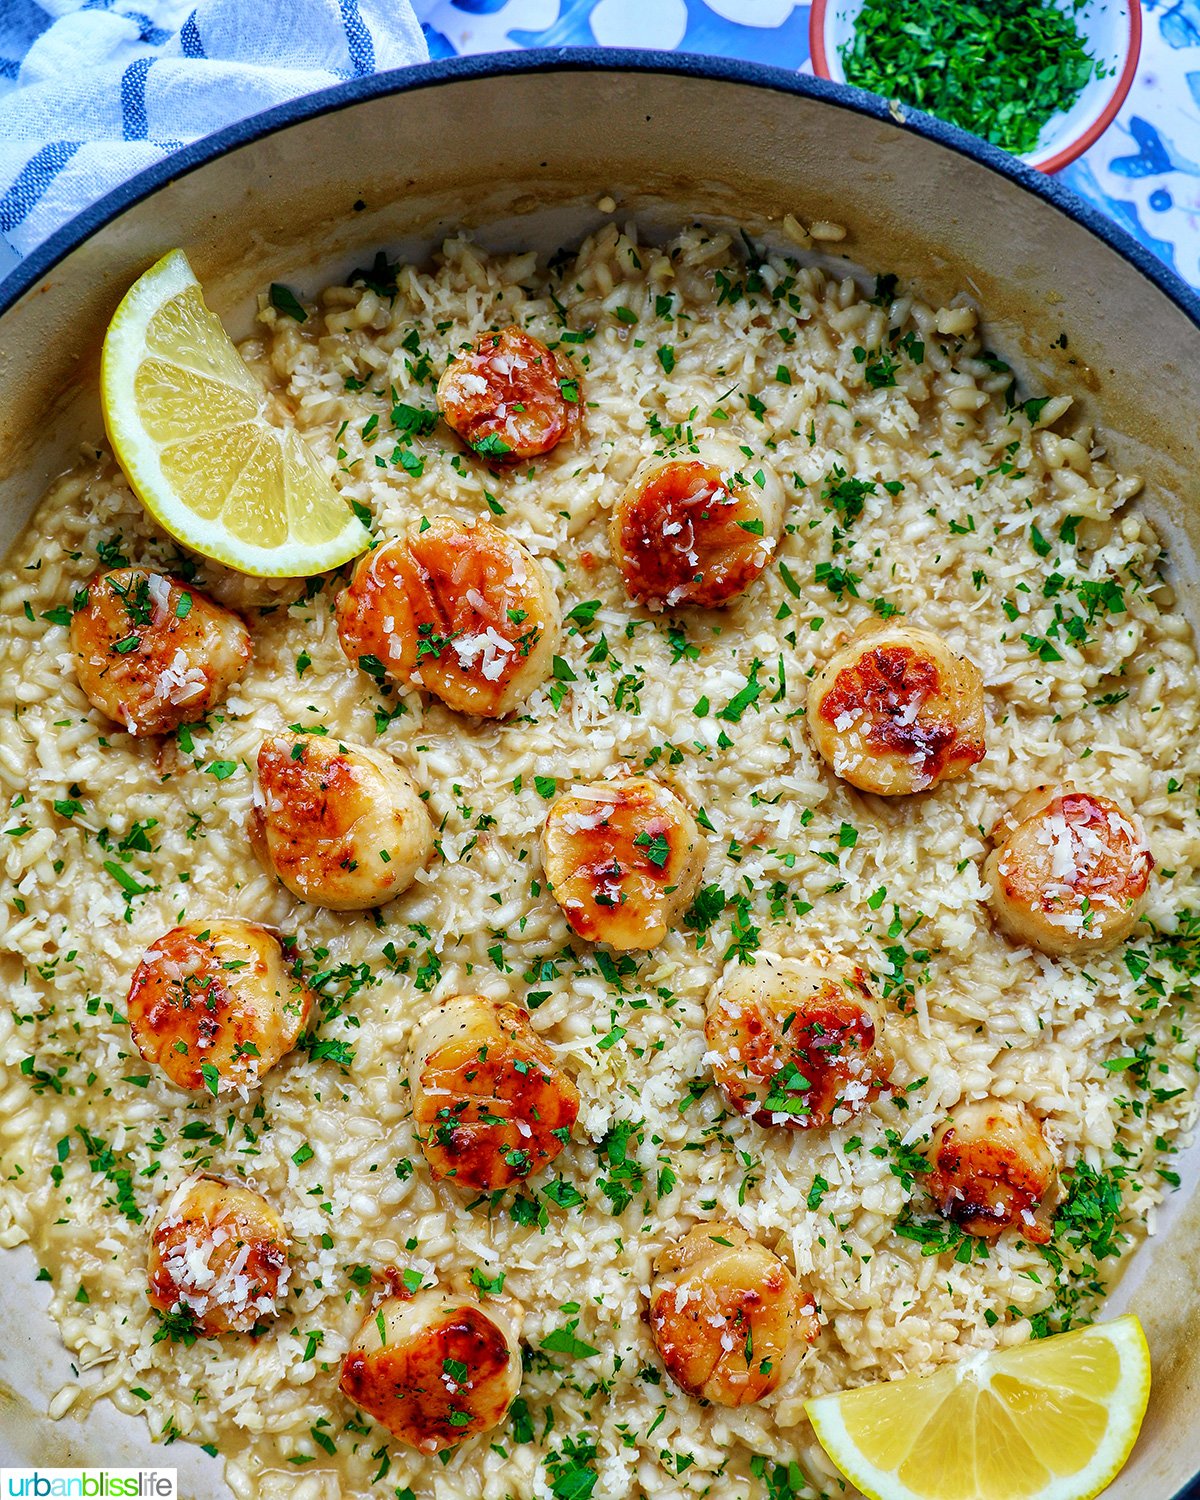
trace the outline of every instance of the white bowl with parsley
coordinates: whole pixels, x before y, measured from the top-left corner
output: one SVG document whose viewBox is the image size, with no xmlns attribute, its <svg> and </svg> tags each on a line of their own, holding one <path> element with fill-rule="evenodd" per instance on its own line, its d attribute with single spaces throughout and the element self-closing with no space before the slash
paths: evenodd
<svg viewBox="0 0 1200 1500">
<path fill-rule="evenodd" d="M 1132 84 L 1141 48 L 1140 0 L 813 0 L 810 16 L 812 67 L 817 76 L 867 89 L 903 106 L 916 107 L 975 133 L 1046 173 L 1058 171 L 1093 145 L 1116 116 Z"/>
</svg>

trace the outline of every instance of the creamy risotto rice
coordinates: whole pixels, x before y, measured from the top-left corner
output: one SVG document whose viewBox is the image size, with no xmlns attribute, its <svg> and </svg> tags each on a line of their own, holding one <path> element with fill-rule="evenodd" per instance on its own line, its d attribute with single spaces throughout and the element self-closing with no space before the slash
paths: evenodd
<svg viewBox="0 0 1200 1500">
<path fill-rule="evenodd" d="M 32 1243 L 81 1379 L 54 1402 L 56 1414 L 106 1397 L 162 1435 L 214 1445 L 238 1496 L 575 1497 L 846 1494 L 802 1415 L 808 1396 L 935 1365 L 1087 1318 L 1174 1182 L 1171 1159 L 1192 1119 L 1198 1030 L 1190 1008 L 1200 697 L 1192 635 L 1161 575 L 1162 546 L 1092 431 L 1073 427 L 1067 397 L 1019 390 L 966 304 L 931 309 L 892 282 L 840 279 L 696 227 L 661 249 L 611 225 L 547 267 L 532 254 L 492 258 L 453 238 L 431 264 L 320 293 L 302 323 L 264 301 L 258 331 L 241 351 L 381 537 L 420 515 L 493 518 L 548 565 L 568 619 L 556 674 L 508 721 L 471 720 L 352 668 L 339 648 L 331 611 L 345 575 L 275 591 L 201 565 L 195 581 L 244 611 L 255 645 L 251 670 L 207 720 L 161 740 L 134 740 L 89 707 L 72 670 L 65 629 L 74 595 L 102 562 L 193 569 L 149 522 L 106 452 L 92 452 L 52 490 L 12 556 L 2 586 L 0 777 L 9 808 L 3 832 L 3 1244 Z M 725 1109 L 705 1058 L 704 999 L 723 969 L 820 947 L 862 963 L 885 998 L 896 1085 L 847 1125 L 806 1132 L 760 1126 Z M 252 858 L 245 827 L 262 736 L 291 724 L 390 750 L 423 789 L 438 832 L 436 855 L 407 893 L 375 914 L 334 912 L 299 903 Z M 494 1203 L 432 1181 L 410 1124 L 406 1040 L 430 1003 L 466 991 L 519 1001 L 581 1092 L 579 1126 L 553 1166 Z M 320 1003 L 315 1033 L 247 1098 L 182 1094 L 136 1054 L 122 1010 L 142 949 L 178 920 L 247 916 L 292 934 Z M 390 1265 L 449 1286 L 477 1269 L 524 1305 L 525 1380 L 506 1423 L 440 1460 L 398 1445 L 338 1393 L 339 1362 L 371 1303 L 370 1274 Z M 986 686 L 987 756 L 967 774 L 922 796 L 888 800 L 855 792 L 814 755 L 803 718 L 809 676 L 873 612 L 937 631 L 980 666 Z M 729 439 L 777 468 L 791 499 L 783 541 L 766 573 L 726 610 L 650 613 L 629 604 L 610 561 L 606 513 L 644 457 L 703 438 Z M 538 837 L 552 796 L 620 765 L 662 777 L 698 815 L 710 841 L 700 897 L 682 926 L 651 953 L 616 956 L 574 938 L 542 883 Z M 821 1332 L 793 1375 L 759 1406 L 707 1408 L 670 1385 L 644 1322 L 653 1256 L 701 1220 L 728 1218 L 780 1254 L 818 1305 Z M 1146 915 L 1127 944 L 1081 961 L 1040 957 L 992 927 L 981 870 L 993 822 L 1028 787 L 1068 779 L 1139 814 L 1157 862 Z M 262 1334 L 188 1340 L 146 1301 L 148 1226 L 184 1176 L 199 1168 L 246 1179 L 278 1208 L 293 1240 L 290 1293 Z M 970 1241 L 931 1210 L 919 1150 L 951 1107 L 987 1095 L 1028 1104 L 1057 1152 L 1065 1194 L 1051 1244 Z M 438 376 L 465 341 L 515 322 L 576 363 L 586 403 L 585 431 L 534 462 L 500 469 L 425 422 Z"/>
</svg>

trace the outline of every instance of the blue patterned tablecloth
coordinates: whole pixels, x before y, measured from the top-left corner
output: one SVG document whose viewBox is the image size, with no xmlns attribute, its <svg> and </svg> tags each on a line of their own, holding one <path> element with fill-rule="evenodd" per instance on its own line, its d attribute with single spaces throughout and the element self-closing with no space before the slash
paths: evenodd
<svg viewBox="0 0 1200 1500">
<path fill-rule="evenodd" d="M 1195 287 L 1200 288 L 1200 0 L 1142 0 L 1145 22 L 1141 62 L 1132 90 L 1116 121 L 1089 152 L 1063 171 L 1061 179 L 1140 240 Z M 721 55 L 803 70 L 809 62 L 809 6 L 790 0 L 414 0 L 433 58 L 543 46 L 595 45 L 641 47 Z"/>
</svg>

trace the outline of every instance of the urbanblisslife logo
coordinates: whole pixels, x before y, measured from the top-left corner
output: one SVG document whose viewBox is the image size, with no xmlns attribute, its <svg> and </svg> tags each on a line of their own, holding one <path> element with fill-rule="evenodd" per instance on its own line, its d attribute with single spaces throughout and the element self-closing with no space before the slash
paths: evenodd
<svg viewBox="0 0 1200 1500">
<path fill-rule="evenodd" d="M 21 1496 L 25 1500 L 96 1500 L 177 1500 L 177 1469 L 97 1468 L 38 1468 L 0 1468 L 0 1500 Z"/>
</svg>

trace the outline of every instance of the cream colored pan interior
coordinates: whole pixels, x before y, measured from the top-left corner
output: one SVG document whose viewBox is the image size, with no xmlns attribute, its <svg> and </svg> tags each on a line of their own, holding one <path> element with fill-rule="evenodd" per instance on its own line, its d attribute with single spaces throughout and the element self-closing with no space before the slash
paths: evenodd
<svg viewBox="0 0 1200 1500">
<path fill-rule="evenodd" d="M 416 256 L 450 230 L 466 224 L 490 245 L 546 248 L 576 241 L 603 219 L 596 200 L 608 194 L 650 234 L 699 218 L 737 223 L 753 234 L 780 241 L 783 215 L 843 222 L 851 232 L 841 249 L 853 263 L 913 280 L 933 304 L 967 285 L 988 313 L 990 346 L 1073 394 L 1084 415 L 1103 427 L 1119 466 L 1147 476 L 1146 504 L 1168 543 L 1177 588 L 1200 623 L 1200 326 L 1153 281 L 1064 210 L 951 146 L 823 97 L 770 86 L 771 74 L 732 67 L 724 77 L 630 66 L 630 57 L 609 54 L 605 70 L 578 57 L 528 55 L 498 72 L 452 64 L 395 76 L 404 91 L 342 104 L 239 144 L 141 199 L 72 250 L 0 319 L 0 547 L 7 549 L 51 475 L 69 465 L 76 443 L 102 433 L 95 391 L 101 335 L 118 300 L 136 275 L 172 245 L 186 248 L 211 304 L 237 333 L 247 332 L 256 290 L 273 280 L 311 285 L 382 246 Z M 1160 1216 L 1159 1231 L 1133 1259 L 1111 1305 L 1141 1315 L 1154 1353 L 1156 1385 L 1142 1437 L 1128 1467 L 1107 1493 L 1115 1500 L 1168 1500 L 1200 1470 L 1200 1156 L 1194 1148 L 1183 1163 L 1184 1185 Z M 73 1373 L 49 1320 L 29 1250 L 17 1247 L 0 1259 L 0 1464 L 93 1462 L 179 1466 L 182 1495 L 226 1495 L 217 1462 L 190 1445 L 154 1446 L 142 1425 L 102 1404 L 86 1422 L 47 1420 L 49 1398 Z"/>
</svg>

